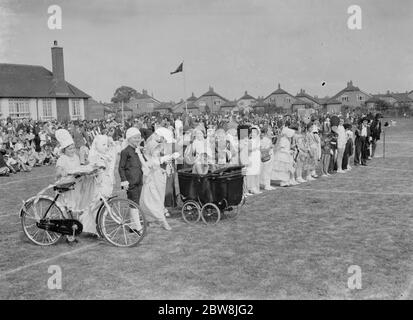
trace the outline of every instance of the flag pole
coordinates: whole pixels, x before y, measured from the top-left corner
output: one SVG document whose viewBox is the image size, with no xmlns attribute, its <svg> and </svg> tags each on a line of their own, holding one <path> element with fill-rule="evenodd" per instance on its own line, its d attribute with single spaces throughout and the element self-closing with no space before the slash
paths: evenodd
<svg viewBox="0 0 413 320">
<path fill-rule="evenodd" d="M 184 94 L 185 108 L 186 114 L 188 114 L 187 107 L 187 103 L 186 86 L 186 80 L 185 71 L 184 60 L 182 61 L 183 69 L 183 76 L 184 90 Z"/>
</svg>

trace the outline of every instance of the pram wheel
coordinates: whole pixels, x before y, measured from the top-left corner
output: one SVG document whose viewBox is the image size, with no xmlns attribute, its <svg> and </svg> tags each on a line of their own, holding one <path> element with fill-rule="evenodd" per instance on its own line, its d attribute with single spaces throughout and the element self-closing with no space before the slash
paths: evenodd
<svg viewBox="0 0 413 320">
<path fill-rule="evenodd" d="M 245 196 L 243 196 L 241 201 L 238 205 L 230 206 L 227 209 L 226 207 L 225 213 L 224 211 L 226 217 L 231 220 L 235 219 L 241 212 L 242 210 L 242 208 L 245 203 Z"/>
<path fill-rule="evenodd" d="M 101 211 L 99 213 L 98 222 L 99 226 L 98 229 L 101 235 L 111 244 L 118 247 L 131 247 L 137 245 L 144 237 L 146 233 L 146 219 L 136 203 L 127 199 L 115 198 L 108 201 L 108 205 L 110 208 L 111 213 L 106 206 L 103 206 Z"/>
<path fill-rule="evenodd" d="M 23 230 L 28 239 L 36 245 L 47 246 L 55 244 L 62 236 L 62 234 L 39 228 L 37 224 L 42 220 L 55 219 L 63 219 L 65 218 L 61 209 L 49 198 L 41 196 L 36 203 L 32 200 L 26 203 L 21 213 L 21 222 Z M 48 209 L 47 216 L 44 215 Z"/>
<path fill-rule="evenodd" d="M 201 217 L 204 223 L 209 224 L 216 224 L 220 221 L 221 217 L 220 209 L 214 204 L 212 203 L 207 203 L 202 207 L 201 212 Z"/>
<path fill-rule="evenodd" d="M 231 220 L 235 219 L 238 216 L 242 209 L 242 205 L 240 204 L 236 206 L 231 206 L 225 210 L 224 214 L 226 215 L 224 216 Z"/>
<path fill-rule="evenodd" d="M 190 224 L 192 224 L 196 223 L 200 220 L 201 216 L 201 209 L 198 203 L 194 201 L 190 200 L 185 202 L 183 206 L 181 211 L 182 213 L 182 217 L 184 221 Z"/>
</svg>

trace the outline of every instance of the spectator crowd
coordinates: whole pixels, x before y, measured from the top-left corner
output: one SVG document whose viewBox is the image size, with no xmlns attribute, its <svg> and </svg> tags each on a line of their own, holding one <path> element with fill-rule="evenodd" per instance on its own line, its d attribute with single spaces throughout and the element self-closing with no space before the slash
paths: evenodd
<svg viewBox="0 0 413 320">
<path fill-rule="evenodd" d="M 76 121 L 62 122 L 53 121 L 43 122 L 28 119 L 12 120 L 0 120 L 0 175 L 5 176 L 19 172 L 27 172 L 38 166 L 46 166 L 55 164 L 59 156 L 59 147 L 55 135 L 56 129 L 65 128 L 71 133 L 82 165 L 86 164 L 88 153 L 96 135 L 106 135 L 114 141 L 123 142 L 127 128 L 135 127 L 140 130 L 143 140 L 147 140 L 151 134 L 160 128 L 165 128 L 180 146 L 183 153 L 186 149 L 186 156 L 183 167 L 191 163 L 195 172 L 202 173 L 207 166 L 201 164 L 206 161 L 211 169 L 210 165 L 241 164 L 246 166 L 248 191 L 252 193 L 259 192 L 260 185 L 271 190 L 268 178 L 277 178 L 277 172 L 282 174 L 288 168 L 293 174 L 280 180 L 282 186 L 293 185 L 310 181 L 319 176 L 326 177 L 334 173 L 342 173 L 351 170 L 351 158 L 354 165 L 367 165 L 367 161 L 374 156 L 376 143 L 380 139 L 381 125 L 379 114 L 359 115 L 349 114 L 345 116 L 324 114 L 299 116 L 298 113 L 290 115 L 269 114 L 261 115 L 250 113 L 245 115 L 231 115 L 209 114 L 173 116 L 169 115 L 155 116 L 148 114 L 131 119 L 122 124 L 113 120 Z M 213 159 L 214 140 L 226 142 L 222 144 L 225 154 L 224 159 Z M 190 148 L 193 153 L 188 160 Z M 241 131 L 247 132 L 242 136 Z"/>
</svg>

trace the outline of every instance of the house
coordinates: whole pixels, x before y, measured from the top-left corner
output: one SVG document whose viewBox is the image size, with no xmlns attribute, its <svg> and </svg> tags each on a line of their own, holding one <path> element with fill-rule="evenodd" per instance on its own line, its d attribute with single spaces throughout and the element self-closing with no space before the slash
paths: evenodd
<svg viewBox="0 0 413 320">
<path fill-rule="evenodd" d="M 314 97 L 305 92 L 304 88 L 303 90 L 302 88 L 299 93 L 296 96 L 296 98 L 301 100 L 302 101 L 306 102 L 309 107 L 310 105 L 310 108 L 314 108 L 316 110 L 320 110 L 322 107 L 322 105 L 317 97 Z"/>
<path fill-rule="evenodd" d="M 372 99 L 370 99 L 365 103 L 371 108 L 376 108 L 376 102 L 380 100 L 385 101 L 391 105 L 395 111 L 401 113 L 406 112 L 413 109 L 413 100 L 408 92 L 404 93 L 396 93 L 388 91 L 386 94 L 379 94 L 373 95 Z"/>
<path fill-rule="evenodd" d="M 366 101 L 365 103 L 368 111 L 372 111 L 376 109 L 377 105 L 381 100 L 380 98 L 375 95 L 372 96 L 372 97 L 367 100 Z"/>
<path fill-rule="evenodd" d="M 325 102 L 325 111 L 330 114 L 338 114 L 342 112 L 342 102 L 336 99 L 332 98 Z"/>
<path fill-rule="evenodd" d="M 101 119 L 105 119 L 105 106 L 104 104 L 93 99 L 89 99 L 87 108 L 85 111 L 85 119 L 88 120 Z"/>
<path fill-rule="evenodd" d="M 361 107 L 365 106 L 365 102 L 372 96 L 368 94 L 359 89 L 358 87 L 354 86 L 352 81 L 350 80 L 347 84 L 346 88 L 345 88 L 332 97 L 333 100 L 336 100 L 342 103 L 343 107 L 347 106 L 348 107 L 352 108 Z"/>
<path fill-rule="evenodd" d="M 277 107 L 281 107 L 286 111 L 291 111 L 292 109 L 292 104 L 297 100 L 294 96 L 282 89 L 280 84 L 278 84 L 278 89 L 273 92 L 264 99 L 264 102 L 271 105 L 275 105 Z"/>
<path fill-rule="evenodd" d="M 295 102 L 292 103 L 292 111 L 295 112 L 302 109 L 308 109 L 312 107 L 312 103 L 302 100 L 298 98 L 296 98 Z"/>
<path fill-rule="evenodd" d="M 255 103 L 252 107 L 254 111 L 254 112 L 259 113 L 264 113 L 268 107 L 268 104 L 264 102 L 264 97 L 262 96 L 258 96 Z"/>
<path fill-rule="evenodd" d="M 30 65 L 0 63 L 0 118 L 30 118 L 36 120 L 47 120 L 56 119 L 59 121 L 65 121 L 78 119 L 82 120 L 85 119 L 85 111 L 88 107 L 88 100 L 90 96 L 65 80 L 63 52 L 63 48 L 58 46 L 57 40 L 51 49 L 52 65 L 52 72 L 42 66 Z"/>
<path fill-rule="evenodd" d="M 126 106 L 131 109 L 134 115 L 139 114 L 146 113 L 150 113 L 154 111 L 155 111 L 156 106 L 157 107 L 162 103 L 156 99 L 152 96 L 148 95 L 148 94 L 147 90 L 143 89 L 141 94 L 138 92 L 134 97 L 133 96 L 127 104 L 126 102 Z"/>
<path fill-rule="evenodd" d="M 193 115 L 199 115 L 201 112 L 200 108 L 199 107 L 199 106 L 194 103 L 188 103 L 186 107 L 188 112 L 189 113 Z"/>
<path fill-rule="evenodd" d="M 121 120 L 122 118 L 122 107 L 120 103 L 105 103 L 105 118 L 111 117 L 112 118 L 116 118 L 117 120 Z M 128 119 L 132 117 L 133 113 L 132 109 L 124 105 L 123 108 L 123 117 L 124 119 Z"/>
<path fill-rule="evenodd" d="M 236 103 L 239 108 L 252 107 L 256 104 L 257 100 L 257 99 L 250 95 L 249 95 L 247 91 L 245 91 L 244 95 L 239 99 L 238 99 Z"/>
<path fill-rule="evenodd" d="M 193 92 L 192 91 L 192 95 L 186 100 L 186 104 L 185 105 L 185 101 L 182 98 L 177 104 L 176 103 L 172 109 L 172 112 L 175 113 L 180 114 L 185 113 L 186 105 L 192 105 L 197 99 Z"/>
<path fill-rule="evenodd" d="M 104 108 L 104 118 L 106 119 L 110 119 L 115 118 L 116 114 L 116 111 L 114 110 L 110 107 L 105 105 Z"/>
<path fill-rule="evenodd" d="M 220 108 L 220 113 L 224 114 L 231 113 L 237 105 L 237 101 L 227 101 L 223 103 Z M 239 106 L 238 108 L 240 108 Z"/>
<path fill-rule="evenodd" d="M 161 114 L 172 113 L 172 111 L 175 105 L 175 103 L 171 101 L 172 102 L 162 102 L 157 106 L 154 109 L 154 111 L 161 113 Z"/>
<path fill-rule="evenodd" d="M 220 108 L 223 103 L 228 101 L 227 99 L 218 94 L 214 91 L 213 87 L 210 86 L 208 91 L 199 97 L 194 103 L 199 108 L 200 112 L 210 111 L 210 112 L 214 113 L 218 113 L 220 110 Z"/>
</svg>

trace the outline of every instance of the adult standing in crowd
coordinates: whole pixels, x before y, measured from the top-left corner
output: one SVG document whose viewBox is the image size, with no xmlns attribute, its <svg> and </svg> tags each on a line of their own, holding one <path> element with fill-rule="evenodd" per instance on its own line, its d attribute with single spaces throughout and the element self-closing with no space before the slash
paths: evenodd
<svg viewBox="0 0 413 320">
<path fill-rule="evenodd" d="M 370 127 L 372 140 L 371 138 L 372 150 L 371 158 L 373 158 L 374 157 L 377 143 L 378 140 L 380 140 L 381 132 L 381 119 L 380 121 L 381 116 L 380 114 L 376 114 L 372 123 Z"/>
<path fill-rule="evenodd" d="M 370 129 L 367 125 L 368 121 L 367 118 L 363 118 L 361 122 L 361 124 L 356 131 L 355 148 L 355 154 L 354 163 L 356 166 L 359 165 L 367 166 L 368 152 L 368 146 L 369 140 L 371 137 Z"/>
</svg>

